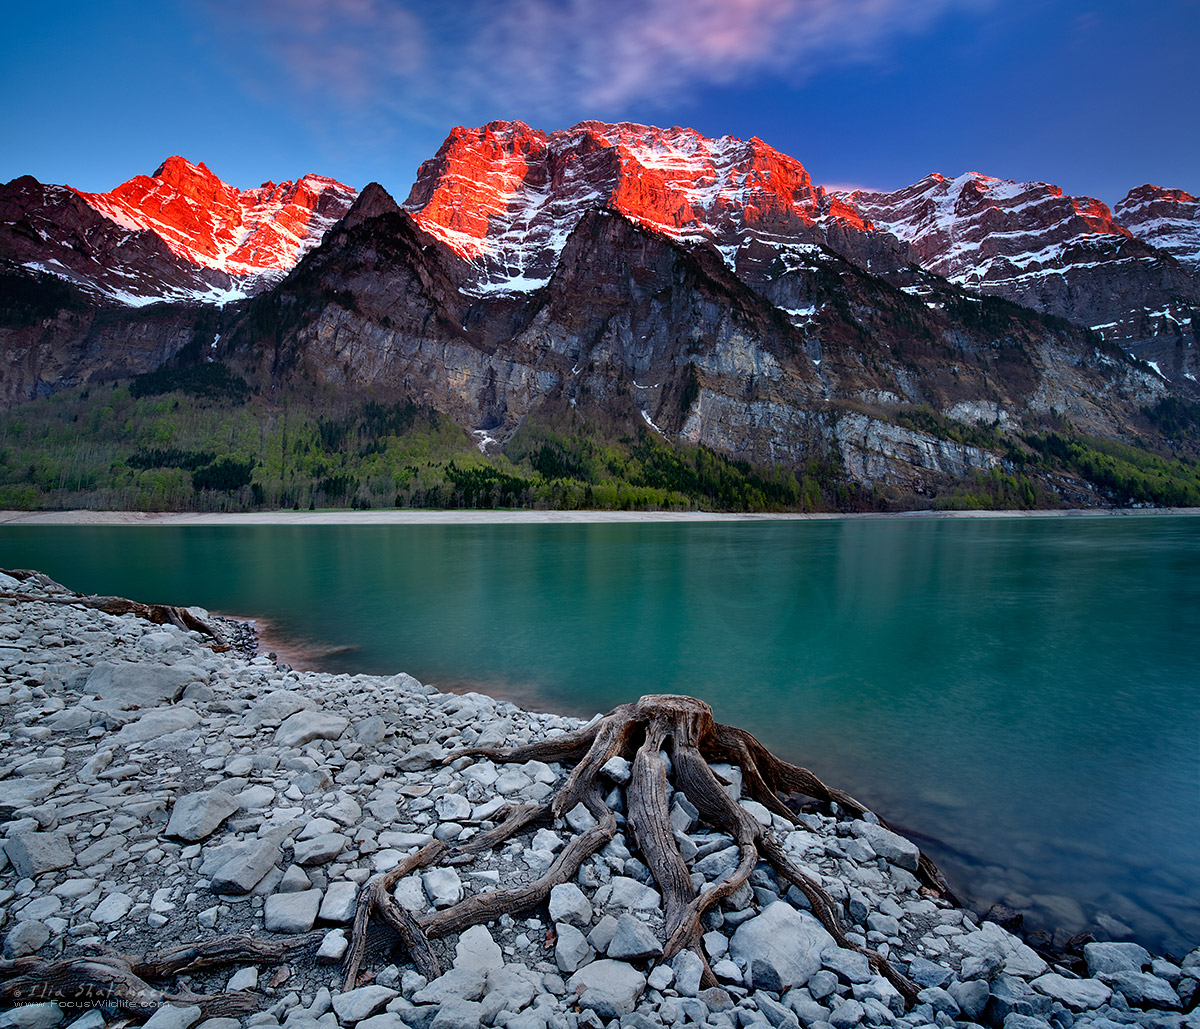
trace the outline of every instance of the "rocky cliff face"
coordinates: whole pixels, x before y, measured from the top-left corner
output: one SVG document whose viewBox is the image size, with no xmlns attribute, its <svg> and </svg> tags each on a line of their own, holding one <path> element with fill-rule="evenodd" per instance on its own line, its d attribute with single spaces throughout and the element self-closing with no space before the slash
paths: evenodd
<svg viewBox="0 0 1200 1029">
<path fill-rule="evenodd" d="M 349 209 L 357 192 L 331 178 L 309 174 L 294 182 L 266 182 L 256 189 L 241 190 L 222 181 L 202 163 L 195 165 L 178 156 L 169 158 L 152 176 L 137 176 L 108 193 L 95 194 L 75 191 L 87 204 L 116 223 L 130 229 L 151 231 L 160 237 L 175 254 L 201 267 L 218 269 L 236 276 L 264 276 L 267 282 L 280 277 L 320 241 L 325 232 Z"/>
<path fill-rule="evenodd" d="M 1013 182 L 970 172 L 952 179 L 935 173 L 904 189 L 889 193 L 857 191 L 840 196 L 843 201 L 877 226 L 912 246 L 924 267 L 966 288 L 1005 298 L 1094 329 L 1107 339 L 1134 347 L 1185 325 L 1192 331 L 1192 310 L 1200 304 L 1200 281 L 1193 266 L 1181 262 L 1173 250 L 1158 246 L 1169 239 L 1180 253 L 1190 252 L 1183 233 L 1165 224 L 1160 211 L 1169 202 L 1134 191 L 1123 203 L 1119 217 L 1094 198 L 1066 196 L 1059 187 L 1039 182 Z M 1139 230 L 1123 223 L 1132 213 Z"/>
<path fill-rule="evenodd" d="M 223 182 L 202 164 L 195 165 L 173 156 L 151 176 L 137 176 L 108 193 L 85 193 L 66 187 L 44 185 L 27 176 L 0 187 L 0 254 L 11 263 L 60 276 L 102 300 L 135 306 L 162 301 L 191 301 L 222 303 L 256 293 L 282 278 L 348 209 L 356 196 L 355 191 L 327 177 L 308 175 L 296 182 L 266 183 L 256 189 L 240 190 Z"/>
<path fill-rule="evenodd" d="M 461 254 L 439 245 L 412 216 L 389 205 L 379 189 L 371 186 L 346 218 L 278 288 L 255 299 L 221 343 L 221 353 L 256 376 L 382 391 L 441 409 L 481 436 L 501 442 L 528 416 L 551 411 L 643 428 L 762 463 L 795 462 L 839 448 L 849 474 L 861 482 L 918 490 L 998 463 L 996 456 L 892 422 L 894 411 L 924 404 L 970 425 L 980 420 L 1029 429 L 1064 415 L 1091 431 L 1112 435 L 1133 410 L 1166 394 L 1162 379 L 1116 352 L 1099 348 L 1078 330 L 1050 327 L 1020 308 L 976 300 L 932 278 L 917 298 L 825 250 L 801 263 L 777 261 L 774 290 L 795 306 L 785 311 L 735 276 L 716 246 L 687 246 L 609 209 L 586 213 L 567 237 L 547 285 L 534 293 L 474 296 L 458 288 Z"/>
<path fill-rule="evenodd" d="M 1169 189 L 1147 184 L 1131 190 L 1114 208 L 1114 215 L 1132 235 L 1170 254 L 1183 265 L 1195 271 L 1200 271 L 1200 199 L 1180 189 Z"/>
</svg>

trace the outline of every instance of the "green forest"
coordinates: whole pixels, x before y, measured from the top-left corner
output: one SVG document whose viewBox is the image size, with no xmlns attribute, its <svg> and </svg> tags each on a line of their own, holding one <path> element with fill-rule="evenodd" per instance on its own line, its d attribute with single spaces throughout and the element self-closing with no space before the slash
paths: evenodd
<svg viewBox="0 0 1200 1029">
<path fill-rule="evenodd" d="M 799 466 L 767 470 L 702 447 L 673 444 L 648 429 L 582 424 L 575 415 L 527 420 L 502 449 L 491 443 L 484 454 L 470 434 L 437 411 L 415 405 L 341 396 L 263 398 L 223 364 L 210 363 L 182 369 L 162 370 L 124 382 L 69 389 L 0 414 L 0 508 L 242 511 L 263 509 L 494 508 L 741 511 L 842 511 L 887 509 L 897 502 L 847 481 L 837 452 L 815 455 Z M 1080 477 L 1098 486 L 1114 505 L 1200 506 L 1200 468 L 1195 461 L 1063 431 L 1023 436 L 952 422 L 928 408 L 913 408 L 892 416 L 899 423 L 940 438 L 986 448 L 1004 458 L 1004 467 L 946 487 L 926 501 L 938 509 L 1028 509 L 1060 506 L 1047 481 L 1054 474 Z M 1200 406 L 1169 400 L 1143 413 L 1167 438 L 1185 440 L 1200 432 Z"/>
<path fill-rule="evenodd" d="M 527 422 L 501 453 L 495 444 L 482 454 L 473 436 L 434 410 L 409 404 L 293 396 L 265 401 L 222 364 L 213 363 L 180 370 L 162 370 L 122 383 L 65 390 L 0 414 L 0 509 L 74 508 L 155 511 L 422 507 L 754 511 L 830 511 L 872 501 L 842 481 L 835 455 L 786 471 L 757 469 L 703 447 L 672 446 L 646 429 L 601 440 L 556 425 Z"/>
</svg>

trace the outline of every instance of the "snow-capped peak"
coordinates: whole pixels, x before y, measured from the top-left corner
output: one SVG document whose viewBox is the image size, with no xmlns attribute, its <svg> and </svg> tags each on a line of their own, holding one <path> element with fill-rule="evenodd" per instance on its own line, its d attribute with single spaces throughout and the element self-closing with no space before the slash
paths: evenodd
<svg viewBox="0 0 1200 1029">
<path fill-rule="evenodd" d="M 194 264 L 237 276 L 252 275 L 281 276 L 321 239 L 325 231 L 342 216 L 356 197 L 356 191 L 331 178 L 309 174 L 296 181 L 265 182 L 257 188 L 244 190 L 226 184 L 202 163 L 196 164 L 176 155 L 167 159 L 151 176 L 137 176 L 107 193 L 76 192 L 92 208 L 125 228 L 155 232 L 176 255 Z"/>
</svg>

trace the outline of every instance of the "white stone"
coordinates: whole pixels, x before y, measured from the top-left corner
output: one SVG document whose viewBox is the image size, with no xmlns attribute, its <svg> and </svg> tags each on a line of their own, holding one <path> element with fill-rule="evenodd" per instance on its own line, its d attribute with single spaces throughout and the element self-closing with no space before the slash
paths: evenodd
<svg viewBox="0 0 1200 1029">
<path fill-rule="evenodd" d="M 133 899 L 124 893 L 112 893 L 103 899 L 91 913 L 91 920 L 104 924 L 111 924 L 125 917 L 133 906 Z"/>
<path fill-rule="evenodd" d="M 275 733 L 274 741 L 277 745 L 287 747 L 298 747 L 318 739 L 337 740 L 349 725 L 349 720 L 331 713 L 317 710 L 304 710 L 295 713 L 284 720 Z"/>
<path fill-rule="evenodd" d="M 359 886 L 352 882 L 343 880 L 332 883 L 326 891 L 319 910 L 319 918 L 326 922 L 344 923 L 353 920 Z"/>
<path fill-rule="evenodd" d="M 349 944 L 344 930 L 339 928 L 332 930 L 325 934 L 316 955 L 317 962 L 323 964 L 337 964 L 342 960 L 348 948 Z"/>
<path fill-rule="evenodd" d="M 759 915 L 741 924 L 731 938 L 729 952 L 733 959 L 748 970 L 755 987 L 778 992 L 803 985 L 822 965 L 822 951 L 837 944 L 816 919 L 806 912 L 799 912 L 783 901 L 768 905 Z"/>
<path fill-rule="evenodd" d="M 398 995 L 397 991 L 378 985 L 369 985 L 338 995 L 332 999 L 333 1009 L 339 1021 L 345 1024 L 353 1024 L 369 1017 L 380 1011 L 394 998 Z"/>
<path fill-rule="evenodd" d="M 564 972 L 573 972 L 592 957 L 594 952 L 583 934 L 574 926 L 567 923 L 558 923 L 555 927 L 556 934 L 555 949 L 555 958 L 559 969 Z"/>
<path fill-rule="evenodd" d="M 578 926 L 590 925 L 593 913 L 592 905 L 581 889 L 573 883 L 564 883 L 552 888 L 549 900 L 549 911 L 552 921 L 569 923 Z"/>
<path fill-rule="evenodd" d="M 1093 979 L 1069 979 L 1057 973 L 1047 973 L 1033 980 L 1031 984 L 1034 988 L 1060 1002 L 1075 1011 L 1082 1011 L 1099 1007 L 1109 1001 L 1113 992 L 1102 983 Z"/>
<path fill-rule="evenodd" d="M 603 1019 L 618 1018 L 632 1013 L 646 986 L 646 977 L 628 964 L 610 959 L 601 959 L 587 965 L 572 975 L 568 983 L 568 989 L 575 997 L 580 1008 L 591 1008 Z"/>
<path fill-rule="evenodd" d="M 255 966 L 242 967 L 230 977 L 226 987 L 227 992 L 235 992 L 253 989 L 258 985 L 258 970 Z"/>
<path fill-rule="evenodd" d="M 501 968 L 504 963 L 502 951 L 495 942 L 486 926 L 478 925 L 469 928 L 461 934 L 455 949 L 454 968 L 472 968 L 487 972 Z"/>
<path fill-rule="evenodd" d="M 191 842 L 202 840 L 211 835 L 228 816 L 238 810 L 238 804 L 228 792 L 216 789 L 183 795 L 175 801 L 165 832 L 171 836 L 176 836 Z"/>
<path fill-rule="evenodd" d="M 143 1024 L 143 1029 L 188 1029 L 202 1019 L 202 1010 L 198 1005 L 186 1006 L 163 1005 Z"/>
<path fill-rule="evenodd" d="M 449 907 L 459 902 L 465 893 L 458 872 L 451 868 L 433 868 L 421 874 L 422 885 L 429 900 L 437 908 Z"/>
<path fill-rule="evenodd" d="M 271 895 L 266 898 L 264 913 L 264 924 L 267 931 L 286 933 L 300 933 L 309 931 L 315 923 L 322 895 L 320 890 L 306 891 Z"/>
</svg>

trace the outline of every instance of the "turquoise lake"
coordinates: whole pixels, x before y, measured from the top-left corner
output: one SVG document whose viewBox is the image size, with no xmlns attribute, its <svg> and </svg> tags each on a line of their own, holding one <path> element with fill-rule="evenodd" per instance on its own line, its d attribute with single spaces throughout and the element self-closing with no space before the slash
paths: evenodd
<svg viewBox="0 0 1200 1029">
<path fill-rule="evenodd" d="M 309 664 L 334 671 L 412 674 L 445 689 L 479 689 L 531 706 L 587 716 L 650 692 L 686 692 L 710 702 L 720 720 L 746 727 L 781 756 L 805 765 L 916 835 L 962 896 L 980 911 L 1000 899 L 1025 911 L 1030 924 L 1093 929 L 1098 915 L 1124 923 L 1144 944 L 1180 954 L 1200 941 L 1200 517 L 1154 515 L 1122 518 L 853 519 L 706 523 L 189 527 L 7 527 L 0 529 L 0 567 L 37 567 L 72 588 L 265 618 L 275 635 L 310 654 Z"/>
</svg>

